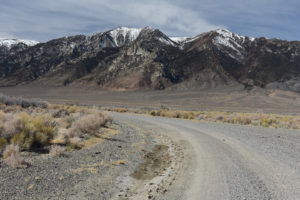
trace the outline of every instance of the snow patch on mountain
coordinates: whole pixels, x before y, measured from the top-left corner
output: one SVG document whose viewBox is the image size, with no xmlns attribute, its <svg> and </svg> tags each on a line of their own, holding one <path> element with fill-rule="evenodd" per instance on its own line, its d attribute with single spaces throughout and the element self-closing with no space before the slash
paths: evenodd
<svg viewBox="0 0 300 200">
<path fill-rule="evenodd" d="M 228 38 L 223 38 L 219 36 L 218 36 L 213 39 L 213 43 L 218 46 L 220 45 L 228 47 L 236 51 L 237 52 L 238 52 L 240 51 L 236 49 L 236 47 L 232 44 L 233 42 L 236 46 L 240 46 L 239 44 L 234 41 L 233 41 Z"/>
<path fill-rule="evenodd" d="M 177 46 L 177 45 L 174 41 L 169 38 L 159 37 L 157 37 L 158 40 L 163 43 L 167 45 L 176 46 Z"/>
<path fill-rule="evenodd" d="M 6 46 L 7 48 L 11 48 L 12 46 L 17 44 L 22 43 L 28 46 L 33 46 L 39 43 L 38 41 L 30 40 L 13 39 L 10 39 L 0 38 L 0 46 Z"/>
<path fill-rule="evenodd" d="M 170 39 L 177 43 L 181 43 L 187 40 L 189 38 L 187 37 L 170 37 Z"/>
<path fill-rule="evenodd" d="M 252 43 L 256 38 L 252 37 L 249 37 L 249 39 Z"/>
<path fill-rule="evenodd" d="M 217 33 L 218 33 L 218 35 L 214 37 L 212 41 L 214 45 L 216 45 L 221 51 L 226 52 L 229 56 L 238 61 L 242 61 L 245 57 L 245 53 L 246 51 L 244 47 L 242 45 L 248 40 L 252 41 L 256 39 L 252 38 L 246 37 L 245 36 L 241 36 L 237 34 L 235 34 L 225 29 L 219 29 L 214 31 Z M 230 49 L 232 50 L 234 51 L 230 51 Z"/>
<path fill-rule="evenodd" d="M 216 32 L 225 38 L 228 38 L 235 39 L 235 38 L 240 40 L 245 41 L 245 37 L 243 36 L 241 36 L 237 34 L 235 34 L 226 29 L 217 29 Z"/>
<path fill-rule="evenodd" d="M 110 31 L 109 32 L 110 36 L 112 37 L 114 42 L 117 47 L 121 46 L 121 45 L 118 41 L 119 39 L 117 38 L 123 37 L 123 41 L 126 41 L 127 39 L 131 42 L 135 40 L 139 35 L 143 28 L 133 28 L 123 27 L 119 27 Z"/>
<path fill-rule="evenodd" d="M 244 49 L 239 43 L 239 42 L 243 43 L 245 41 L 245 37 L 243 36 L 238 35 L 231 32 L 225 29 L 219 29 L 215 31 L 220 35 L 216 36 L 213 40 L 213 43 L 217 46 L 225 46 L 232 49 L 238 53 L 238 54 L 242 54 L 241 53 L 240 51 Z"/>
<path fill-rule="evenodd" d="M 218 29 L 216 30 L 215 30 L 218 34 L 224 38 L 237 41 L 237 39 L 240 43 L 244 43 L 248 38 L 252 43 L 255 39 L 254 37 L 250 37 L 246 36 L 248 37 L 243 36 L 233 33 L 226 29 Z"/>
</svg>

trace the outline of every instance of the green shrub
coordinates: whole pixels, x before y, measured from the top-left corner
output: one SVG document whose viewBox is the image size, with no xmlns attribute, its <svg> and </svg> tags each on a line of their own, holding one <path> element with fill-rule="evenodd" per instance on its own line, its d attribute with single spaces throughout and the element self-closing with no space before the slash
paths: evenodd
<svg viewBox="0 0 300 200">
<path fill-rule="evenodd" d="M 34 134 L 30 131 L 25 130 L 21 132 L 17 134 L 16 134 L 12 137 L 10 141 L 12 144 L 19 145 L 22 150 L 30 150 L 32 147 L 34 143 Z"/>
</svg>

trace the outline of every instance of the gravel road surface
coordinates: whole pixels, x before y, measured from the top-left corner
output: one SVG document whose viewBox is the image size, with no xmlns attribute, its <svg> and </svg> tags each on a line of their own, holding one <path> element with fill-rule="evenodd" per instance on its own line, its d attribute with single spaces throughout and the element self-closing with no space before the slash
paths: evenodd
<svg viewBox="0 0 300 200">
<path fill-rule="evenodd" d="M 150 196 L 151 199 L 190 199 L 213 200 L 220 199 L 224 200 L 229 199 L 262 199 L 295 200 L 300 199 L 300 132 L 280 129 L 254 127 L 237 125 L 196 122 L 185 120 L 154 117 L 130 114 L 116 114 L 115 112 L 114 117 L 118 120 L 129 123 L 141 128 L 145 127 L 162 132 L 184 147 L 185 154 L 181 168 L 174 179 L 176 179 L 166 193 Z"/>
</svg>

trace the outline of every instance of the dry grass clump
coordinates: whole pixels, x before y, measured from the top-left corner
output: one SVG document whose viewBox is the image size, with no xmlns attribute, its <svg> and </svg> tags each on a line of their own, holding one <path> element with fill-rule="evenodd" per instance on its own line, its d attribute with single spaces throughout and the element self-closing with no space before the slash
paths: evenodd
<svg viewBox="0 0 300 200">
<path fill-rule="evenodd" d="M 55 136 L 50 142 L 52 144 L 59 144 L 64 145 L 68 143 L 69 134 L 69 130 L 65 128 L 58 128 L 57 134 Z"/>
<path fill-rule="evenodd" d="M 117 161 L 118 165 L 125 165 L 126 164 L 125 160 L 119 160 Z"/>
<path fill-rule="evenodd" d="M 114 112 L 124 113 L 130 111 L 126 108 L 107 108 L 104 110 Z"/>
<path fill-rule="evenodd" d="M 61 146 L 57 145 L 52 145 L 50 148 L 49 155 L 52 156 L 63 156 L 66 150 L 66 147 Z"/>
<path fill-rule="evenodd" d="M 150 115 L 155 116 L 167 117 L 174 118 L 191 119 L 195 119 L 195 113 L 191 111 L 182 111 L 174 110 L 176 111 L 165 109 L 161 109 L 159 110 L 153 110 L 149 112 Z"/>
<path fill-rule="evenodd" d="M 20 153 L 20 149 L 18 145 L 10 144 L 11 145 L 7 145 L 4 151 L 3 156 L 4 162 L 8 165 L 14 168 L 17 168 L 26 167 L 24 160 L 21 156 Z"/>
<path fill-rule="evenodd" d="M 69 138 L 67 145 L 67 150 L 69 151 L 73 149 L 80 149 L 84 147 L 83 139 L 79 137 L 76 136 L 74 137 Z"/>
</svg>

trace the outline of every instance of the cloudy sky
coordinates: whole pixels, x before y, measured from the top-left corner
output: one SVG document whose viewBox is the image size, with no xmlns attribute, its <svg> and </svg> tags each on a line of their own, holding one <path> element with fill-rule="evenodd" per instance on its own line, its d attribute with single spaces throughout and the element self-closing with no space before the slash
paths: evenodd
<svg viewBox="0 0 300 200">
<path fill-rule="evenodd" d="M 235 33 L 256 37 L 263 36 L 270 38 L 277 38 L 289 40 L 300 40 L 300 0 L 236 0 L 0 0 L 0 38 L 13 38 L 30 39 L 44 41 L 68 35 L 83 34 L 90 34 L 96 32 L 102 32 L 119 26 L 138 27 L 150 26 L 161 30 L 169 36 L 193 36 L 203 32 L 218 28 L 226 28 Z"/>
</svg>

